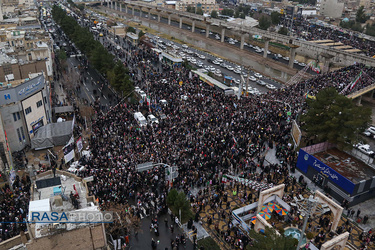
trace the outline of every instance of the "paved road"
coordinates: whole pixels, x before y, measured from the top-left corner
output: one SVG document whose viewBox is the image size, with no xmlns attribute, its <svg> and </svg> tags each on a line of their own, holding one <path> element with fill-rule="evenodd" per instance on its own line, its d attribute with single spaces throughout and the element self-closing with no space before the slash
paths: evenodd
<svg viewBox="0 0 375 250">
<path fill-rule="evenodd" d="M 139 10 L 135 9 L 134 14 L 134 16 L 139 17 L 148 18 L 148 13 L 142 12 L 141 14 Z M 205 37 L 206 35 L 206 30 L 203 30 L 199 28 L 195 28 L 194 33 L 200 34 L 201 35 Z M 230 45 L 228 41 L 229 37 L 225 37 L 225 40 L 228 46 L 235 46 L 239 48 L 240 46 L 240 42 L 236 42 L 234 45 Z M 256 53 L 254 48 L 245 45 L 243 49 L 254 53 Z M 192 26 L 184 23 L 182 25 L 182 29 L 189 30 L 191 30 Z M 208 38 L 215 39 L 216 34 L 217 35 L 221 36 L 221 34 L 213 32 L 210 32 L 209 36 L 210 37 Z M 289 61 L 279 57 L 278 61 L 284 64 L 288 65 Z M 296 69 L 301 70 L 305 67 L 297 64 L 292 65 Z M 177 27 L 179 27 L 179 22 L 171 20 L 171 25 Z M 168 19 L 163 17 L 161 17 L 160 22 L 167 24 L 168 23 Z M 268 58 L 273 59 L 274 55 L 273 53 L 267 55 Z M 310 69 L 307 72 L 313 75 L 317 74 L 316 73 Z M 156 20 L 157 20 L 157 16 L 151 14 L 151 19 Z M 128 7 L 128 11 L 127 14 L 131 14 L 132 16 L 132 9 Z M 120 7 L 118 5 L 116 11 L 120 11 Z M 125 9 L 123 7 L 122 12 L 125 12 Z"/>
</svg>

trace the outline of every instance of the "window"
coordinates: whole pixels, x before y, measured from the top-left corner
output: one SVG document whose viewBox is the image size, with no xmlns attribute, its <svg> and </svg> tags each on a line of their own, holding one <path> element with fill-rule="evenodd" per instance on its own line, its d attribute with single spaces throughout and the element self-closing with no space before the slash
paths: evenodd
<svg viewBox="0 0 375 250">
<path fill-rule="evenodd" d="M 14 121 L 16 121 L 20 120 L 20 113 L 18 112 L 14 113 L 13 114 Z"/>
<path fill-rule="evenodd" d="M 32 112 L 31 107 L 29 107 L 25 109 L 25 111 L 26 115 L 27 115 Z"/>
<path fill-rule="evenodd" d="M 25 136 L 24 132 L 23 127 L 20 127 L 20 129 L 22 136 L 23 140 L 25 140 Z"/>
<path fill-rule="evenodd" d="M 19 142 L 23 142 L 22 141 L 20 130 L 21 129 L 17 128 L 17 133 L 19 138 Z"/>
<path fill-rule="evenodd" d="M 41 100 L 36 103 L 37 107 L 38 108 L 42 106 L 42 100 Z"/>
</svg>

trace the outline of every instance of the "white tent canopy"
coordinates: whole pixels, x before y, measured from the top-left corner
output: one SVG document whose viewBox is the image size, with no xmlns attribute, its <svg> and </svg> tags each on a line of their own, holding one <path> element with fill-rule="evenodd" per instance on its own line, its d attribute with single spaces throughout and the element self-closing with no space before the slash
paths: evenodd
<svg viewBox="0 0 375 250">
<path fill-rule="evenodd" d="M 41 199 L 43 200 L 30 201 L 29 204 L 29 213 L 28 220 L 31 221 L 31 218 L 32 212 L 47 212 L 51 211 L 50 202 L 49 204 L 49 199 Z"/>
</svg>

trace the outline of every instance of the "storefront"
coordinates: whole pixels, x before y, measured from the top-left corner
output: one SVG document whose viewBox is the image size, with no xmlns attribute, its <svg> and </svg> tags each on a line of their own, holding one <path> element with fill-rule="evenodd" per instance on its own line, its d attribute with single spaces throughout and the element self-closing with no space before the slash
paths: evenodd
<svg viewBox="0 0 375 250">
<path fill-rule="evenodd" d="M 337 200 L 341 202 L 345 199 L 349 201 L 353 205 L 360 203 L 374 196 L 375 192 L 375 170 L 360 160 L 353 156 L 336 148 L 334 145 L 327 143 L 321 143 L 300 149 L 297 163 L 297 167 L 303 174 L 326 192 L 333 196 Z"/>
</svg>

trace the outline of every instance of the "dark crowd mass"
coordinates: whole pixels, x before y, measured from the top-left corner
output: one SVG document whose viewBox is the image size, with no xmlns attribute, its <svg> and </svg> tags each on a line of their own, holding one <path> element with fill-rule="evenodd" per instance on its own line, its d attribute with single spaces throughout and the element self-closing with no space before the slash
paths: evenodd
<svg viewBox="0 0 375 250">
<path fill-rule="evenodd" d="M 158 216 L 167 212 L 166 196 L 171 186 L 186 193 L 197 215 L 207 203 L 216 208 L 227 202 L 222 179 L 224 174 L 242 173 L 243 177 L 262 182 L 276 184 L 283 180 L 287 187 L 298 193 L 302 193 L 302 189 L 294 189 L 297 180 L 289 177 L 289 172 L 295 170 L 297 156 L 290 143 L 291 121 L 305 107 L 305 93 L 314 95 L 320 90 L 327 87 L 334 87 L 345 96 L 371 84 L 371 80 L 375 73 L 374 69 L 358 64 L 347 67 L 303 81 L 295 85 L 260 95 L 251 95 L 239 99 L 235 96 L 226 96 L 222 91 L 208 85 L 186 67 L 173 67 L 160 62 L 157 54 L 145 45 L 135 46 L 123 40 L 125 50 L 118 50 L 110 41 L 104 41 L 105 48 L 114 53 L 128 68 L 135 85 L 145 90 L 147 87 L 151 100 L 151 108 L 146 103 L 134 104 L 120 101 L 120 96 L 114 96 L 110 102 L 116 106 L 103 107 L 98 100 L 92 105 L 97 114 L 93 122 L 89 146 L 92 153 L 92 158 L 83 158 L 80 163 L 86 168 L 77 174 L 82 177 L 93 176 L 95 181 L 88 183 L 89 193 L 96 196 L 102 209 L 108 209 L 119 204 L 132 204 L 131 214 L 140 218 L 149 215 L 157 221 Z M 13 193 L 7 186 L 1 190 L 0 210 L 2 221 L 25 220 L 29 198 L 29 180 L 17 181 Z M 177 166 L 179 175 L 169 184 L 163 167 L 158 167 L 142 172 L 136 172 L 136 166 L 145 162 L 162 163 L 172 166 Z M 160 119 L 158 124 L 149 125 L 141 128 L 134 119 L 134 112 L 151 113 L 164 112 L 166 119 Z M 14 224 L 0 223 L 1 241 L 18 234 L 21 230 L 25 230 L 24 224 Z M 251 244 L 238 229 L 233 237 L 227 232 L 219 232 L 224 240 L 230 244 L 243 248 L 247 244 Z M 268 164 L 264 158 L 265 152 L 271 148 L 275 148 L 280 164 Z M 257 195 L 246 194 L 240 197 L 247 202 L 256 201 Z M 363 76 L 353 88 L 348 87 L 361 72 Z M 230 218 L 230 211 L 222 211 L 220 216 Z M 322 226 L 329 226 L 327 219 L 323 217 Z M 173 240 L 172 248 L 184 239 Z M 158 103 L 163 99 L 167 101 L 166 106 Z M 85 81 L 85 68 L 80 82 Z M 193 189 L 201 189 L 195 194 L 191 193 Z M 323 233 L 317 241 L 324 240 Z M 364 235 L 365 240 L 374 238 Z M 255 173 L 260 167 L 261 173 Z M 297 214 L 297 210 L 290 213 Z"/>
<path fill-rule="evenodd" d="M 367 56 L 373 57 L 375 54 L 375 40 L 364 39 L 358 32 L 350 31 L 337 27 L 333 28 L 332 26 L 323 25 L 323 24 L 311 21 L 302 17 L 297 17 L 292 23 L 289 18 L 282 17 L 280 23 L 280 24 L 285 26 L 292 30 L 295 35 L 299 38 L 303 39 L 307 41 L 320 40 L 332 40 L 336 42 L 340 42 L 346 45 L 352 46 L 353 48 L 362 50 L 363 53 Z"/>
</svg>

